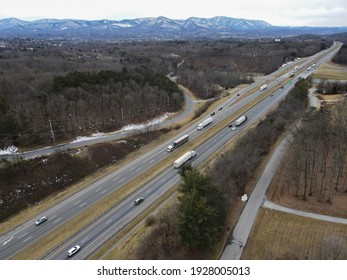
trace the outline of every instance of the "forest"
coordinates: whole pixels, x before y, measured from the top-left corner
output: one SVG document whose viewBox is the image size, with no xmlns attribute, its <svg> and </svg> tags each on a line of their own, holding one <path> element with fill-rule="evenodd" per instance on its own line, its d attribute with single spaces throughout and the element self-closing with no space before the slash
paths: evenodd
<svg viewBox="0 0 347 280">
<path fill-rule="evenodd" d="M 177 112 L 183 107 L 184 98 L 172 79 L 192 90 L 197 97 L 204 99 L 219 96 L 221 88 L 230 88 L 242 83 L 249 83 L 257 76 L 270 73 L 285 63 L 299 57 L 311 55 L 330 46 L 332 41 L 313 36 L 299 36 L 277 42 L 271 39 L 252 40 L 229 39 L 214 41 L 168 41 L 122 42 L 74 41 L 54 40 L 14 39 L 1 41 L 0 60 L 0 149 L 13 145 L 22 148 L 35 147 L 53 144 L 50 122 L 57 142 L 66 141 L 80 135 L 86 135 L 97 132 L 107 132 L 121 129 L 124 125 L 146 121 L 168 112 Z"/>
<path fill-rule="evenodd" d="M 347 65 L 347 45 L 345 44 L 344 43 L 338 52 L 334 57 L 332 61 L 336 63 L 341 64 Z"/>
</svg>

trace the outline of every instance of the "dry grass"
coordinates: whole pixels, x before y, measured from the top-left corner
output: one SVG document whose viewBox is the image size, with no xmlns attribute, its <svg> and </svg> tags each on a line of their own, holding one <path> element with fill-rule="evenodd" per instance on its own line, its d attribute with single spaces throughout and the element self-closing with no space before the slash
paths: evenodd
<svg viewBox="0 0 347 280">
<path fill-rule="evenodd" d="M 327 62 L 329 63 L 322 64 L 317 67 L 317 70 L 312 73 L 312 78 L 315 79 L 319 79 L 338 80 L 347 80 L 347 70 L 345 66 L 338 65 L 331 62 Z"/>
<path fill-rule="evenodd" d="M 347 226 L 345 225 L 326 222 L 316 220 L 302 217 L 267 209 L 261 209 L 257 220 L 243 254 L 241 259 L 328 259 L 332 258 L 343 259 L 347 259 Z M 337 257 L 332 253 L 341 250 Z"/>
</svg>

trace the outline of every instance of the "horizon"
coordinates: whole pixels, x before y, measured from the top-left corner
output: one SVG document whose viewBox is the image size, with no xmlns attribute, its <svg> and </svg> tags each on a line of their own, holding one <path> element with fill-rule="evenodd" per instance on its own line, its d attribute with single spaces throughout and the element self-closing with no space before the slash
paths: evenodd
<svg viewBox="0 0 347 280">
<path fill-rule="evenodd" d="M 276 25 L 262 19 L 256 19 L 236 17 L 227 16 L 221 15 L 206 17 L 191 16 L 186 18 L 171 18 L 166 16 L 160 15 L 158 16 L 147 16 L 130 18 L 114 19 L 106 18 L 94 19 L 72 18 L 48 18 L 28 19 L 24 19 L 16 17 L 10 17 L 0 18 L 0 20 L 13 19 L 26 22 L 32 22 L 44 20 L 53 20 L 62 21 L 66 20 L 85 21 L 101 21 L 105 20 L 112 21 L 122 21 L 126 20 L 147 19 L 153 19 L 162 17 L 165 18 L 172 20 L 180 20 L 184 21 L 189 19 L 192 18 L 207 19 L 211 19 L 220 17 L 236 19 L 242 20 L 253 21 L 258 21 L 265 22 L 275 27 L 298 27 L 321 28 L 334 28 L 347 27 L 347 25 L 331 26 L 317 25 L 319 26 L 301 25 Z"/>
<path fill-rule="evenodd" d="M 14 0 L 5 2 L 0 10 L 0 19 L 15 18 L 25 21 L 33 21 L 43 19 L 55 19 L 59 20 L 63 19 L 84 20 L 102 20 L 104 19 L 117 21 L 126 19 L 130 20 L 140 18 L 156 18 L 160 16 L 172 19 L 186 19 L 191 17 L 204 18 L 210 18 L 222 15 L 222 16 L 239 19 L 256 20 L 262 20 L 274 26 L 286 26 L 333 27 L 342 27 L 347 26 L 347 2 L 344 0 L 291 0 L 292 1 L 280 0 L 276 1 L 270 0 L 262 0 L 261 2 L 254 0 L 245 0 L 238 2 L 223 0 L 214 0 L 213 3 L 207 1 L 203 2 L 195 0 L 188 1 L 182 0 L 170 1 L 147 0 L 145 4 L 140 0 L 123 1 L 117 0 L 100 0 L 96 5 L 95 1 L 83 0 L 62 0 L 58 1 L 34 0 L 30 1 L 22 0 Z"/>
</svg>

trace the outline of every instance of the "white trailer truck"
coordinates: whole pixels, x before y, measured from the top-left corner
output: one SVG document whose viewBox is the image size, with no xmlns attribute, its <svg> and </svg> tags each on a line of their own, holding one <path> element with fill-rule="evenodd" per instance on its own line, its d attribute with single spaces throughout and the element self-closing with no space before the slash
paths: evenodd
<svg viewBox="0 0 347 280">
<path fill-rule="evenodd" d="M 178 168 L 190 159 L 194 157 L 196 154 L 196 152 L 192 150 L 187 152 L 186 153 L 176 160 L 174 162 L 174 167 L 177 168 Z"/>
<path fill-rule="evenodd" d="M 212 123 L 213 119 L 214 118 L 210 117 L 206 119 L 198 125 L 197 129 L 199 130 L 203 129 L 203 128 L 211 123 Z"/>
<path fill-rule="evenodd" d="M 190 135 L 186 134 L 182 136 L 173 142 L 174 143 L 170 145 L 167 147 L 167 151 L 169 152 L 173 152 L 172 151 L 180 146 L 185 143 L 188 142 L 189 138 L 189 136 Z"/>
<path fill-rule="evenodd" d="M 247 116 L 244 115 L 240 117 L 235 121 L 235 125 L 238 126 L 242 124 L 243 122 L 247 120 Z"/>
<path fill-rule="evenodd" d="M 265 84 L 261 86 L 260 89 L 261 91 L 266 89 L 267 88 L 267 84 Z"/>
</svg>

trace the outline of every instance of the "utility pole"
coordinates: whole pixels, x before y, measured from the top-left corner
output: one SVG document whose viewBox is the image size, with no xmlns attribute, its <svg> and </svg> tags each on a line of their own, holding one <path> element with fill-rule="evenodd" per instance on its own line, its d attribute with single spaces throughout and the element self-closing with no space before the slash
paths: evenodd
<svg viewBox="0 0 347 280">
<path fill-rule="evenodd" d="M 55 147 L 56 147 L 55 138 L 52 126 L 51 120 L 49 117 L 49 121 L 51 132 L 51 137 L 53 141 Z"/>
<path fill-rule="evenodd" d="M 123 107 L 121 107 L 121 111 L 122 121 L 122 125 L 124 125 L 124 114 Z"/>
</svg>

